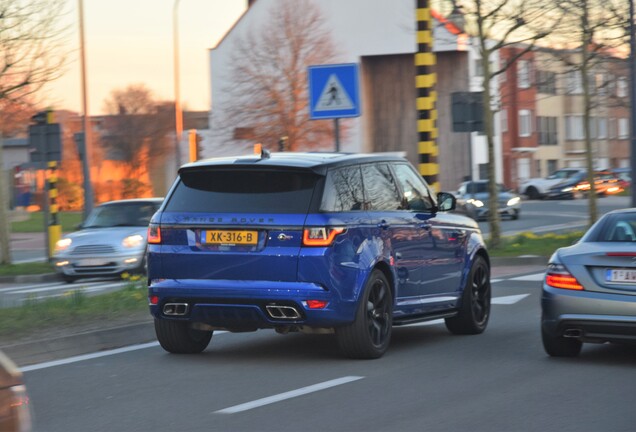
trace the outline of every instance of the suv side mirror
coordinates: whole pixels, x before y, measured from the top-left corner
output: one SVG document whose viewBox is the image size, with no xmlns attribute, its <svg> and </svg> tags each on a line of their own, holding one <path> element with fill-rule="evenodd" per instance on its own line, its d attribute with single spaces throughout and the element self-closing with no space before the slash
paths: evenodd
<svg viewBox="0 0 636 432">
<path fill-rule="evenodd" d="M 437 194 L 438 210 L 441 211 L 450 211 L 455 210 L 456 206 L 456 199 L 454 195 L 450 193 L 444 192 L 440 192 Z"/>
</svg>

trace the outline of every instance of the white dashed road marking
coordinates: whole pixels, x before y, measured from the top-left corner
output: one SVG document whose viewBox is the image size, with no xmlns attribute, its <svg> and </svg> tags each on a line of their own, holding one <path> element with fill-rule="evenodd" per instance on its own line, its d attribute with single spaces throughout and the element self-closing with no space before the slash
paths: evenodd
<svg viewBox="0 0 636 432">
<path fill-rule="evenodd" d="M 365 378 L 360 376 L 346 376 L 340 378 L 312 385 L 280 394 L 267 397 L 227 408 L 214 412 L 220 414 L 232 414 L 252 409 L 282 401 L 322 390 L 362 379 Z"/>
</svg>

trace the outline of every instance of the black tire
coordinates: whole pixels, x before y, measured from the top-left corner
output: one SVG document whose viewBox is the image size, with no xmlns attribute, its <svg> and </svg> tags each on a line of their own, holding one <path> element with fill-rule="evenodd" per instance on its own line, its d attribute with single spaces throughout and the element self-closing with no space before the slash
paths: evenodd
<svg viewBox="0 0 636 432">
<path fill-rule="evenodd" d="M 554 335 L 545 330 L 542 325 L 541 332 L 544 349 L 547 354 L 553 357 L 574 357 L 578 356 L 582 348 L 583 343 L 577 339 L 567 338 L 560 336 Z"/>
<path fill-rule="evenodd" d="M 461 304 L 457 315 L 453 317 L 445 319 L 446 328 L 453 334 L 480 334 L 486 329 L 490 315 L 491 301 L 490 268 L 484 257 L 478 256 L 474 260 L 461 300 Z"/>
<path fill-rule="evenodd" d="M 513 213 L 511 217 L 512 220 L 518 220 L 520 216 L 520 211 L 518 210 L 513 210 Z"/>
<path fill-rule="evenodd" d="M 542 197 L 541 196 L 537 189 L 533 186 L 529 186 L 526 190 L 526 195 L 527 195 L 529 199 L 534 200 L 539 199 Z"/>
<path fill-rule="evenodd" d="M 354 323 L 336 329 L 336 336 L 340 350 L 346 357 L 358 359 L 373 359 L 381 357 L 386 351 L 390 343 L 392 328 L 393 299 L 388 282 L 384 274 L 376 269 L 371 274 L 361 295 Z"/>
<path fill-rule="evenodd" d="M 211 339 L 213 332 L 209 331 L 195 330 L 190 328 L 190 323 L 183 321 L 176 321 L 160 319 L 154 319 L 156 336 L 163 349 L 171 353 L 178 354 L 192 354 L 199 353 L 206 349 Z"/>
<path fill-rule="evenodd" d="M 70 275 L 62 274 L 62 279 L 68 284 L 74 283 L 77 279 L 77 277 L 75 276 Z"/>
<path fill-rule="evenodd" d="M 138 274 L 143 276 L 147 276 L 147 269 L 148 271 L 147 259 L 148 249 L 147 246 L 143 255 L 142 260 L 140 264 L 137 268 L 134 269 L 133 273 Z"/>
</svg>

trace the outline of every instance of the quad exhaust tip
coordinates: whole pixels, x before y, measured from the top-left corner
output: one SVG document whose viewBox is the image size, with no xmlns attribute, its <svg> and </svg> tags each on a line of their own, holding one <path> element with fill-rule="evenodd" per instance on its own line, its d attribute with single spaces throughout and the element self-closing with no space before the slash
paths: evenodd
<svg viewBox="0 0 636 432">
<path fill-rule="evenodd" d="M 271 305 L 266 305 L 267 312 L 271 318 L 276 319 L 282 319 L 293 320 L 301 318 L 299 311 L 295 307 L 291 306 Z"/>
<path fill-rule="evenodd" d="M 163 307 L 163 314 L 167 316 L 183 316 L 187 314 L 189 307 L 188 303 L 166 303 Z"/>
<path fill-rule="evenodd" d="M 583 333 L 581 329 L 566 329 L 563 334 L 564 337 L 569 338 L 579 338 L 583 336 Z"/>
</svg>

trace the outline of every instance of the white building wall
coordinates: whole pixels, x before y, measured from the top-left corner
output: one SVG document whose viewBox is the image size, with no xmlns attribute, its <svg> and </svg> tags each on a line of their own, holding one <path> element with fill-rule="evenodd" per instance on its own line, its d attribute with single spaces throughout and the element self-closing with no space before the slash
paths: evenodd
<svg viewBox="0 0 636 432">
<path fill-rule="evenodd" d="M 322 9 L 326 22 L 326 27 L 332 31 L 332 35 L 340 54 L 339 63 L 359 63 L 362 56 L 415 53 L 417 47 L 415 33 L 416 20 L 415 13 L 415 2 L 411 0 L 312 0 Z M 230 79 L 230 56 L 233 45 L 237 39 L 245 37 L 250 30 L 257 29 L 259 25 L 268 19 L 269 10 L 275 6 L 277 0 L 258 0 L 244 15 L 218 46 L 210 51 L 211 89 L 211 111 L 210 126 L 214 128 L 214 113 L 223 106 L 225 99 L 223 88 Z M 226 144 L 228 136 L 223 137 L 211 130 L 203 144 L 206 148 L 205 156 L 216 156 L 236 154 L 251 151 L 248 147 L 237 142 L 233 147 Z M 346 120 L 350 127 L 349 136 L 341 144 L 341 151 L 360 152 L 366 151 L 362 129 L 365 123 L 365 114 L 362 110 L 361 117 Z M 434 25 L 434 51 L 454 50 L 457 46 L 456 38 L 444 26 Z M 487 162 L 487 150 L 485 137 L 473 134 L 472 145 L 474 174 L 476 179 L 479 164 Z M 500 120 L 498 114 L 495 121 L 496 133 L 495 139 L 497 159 L 501 158 Z M 478 52 L 476 46 L 470 46 L 471 77 L 474 77 L 474 61 Z M 472 91 L 480 91 L 482 84 L 481 79 L 470 78 Z M 497 179 L 502 179 L 502 163 L 497 163 Z M 361 106 L 365 106 L 362 99 Z"/>
</svg>

